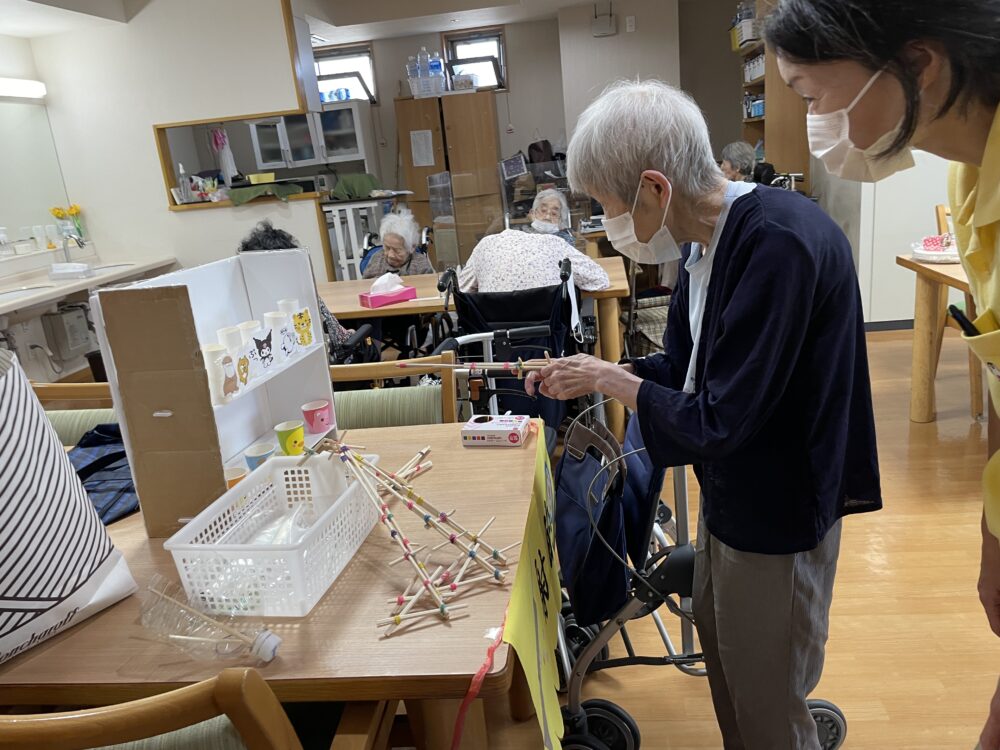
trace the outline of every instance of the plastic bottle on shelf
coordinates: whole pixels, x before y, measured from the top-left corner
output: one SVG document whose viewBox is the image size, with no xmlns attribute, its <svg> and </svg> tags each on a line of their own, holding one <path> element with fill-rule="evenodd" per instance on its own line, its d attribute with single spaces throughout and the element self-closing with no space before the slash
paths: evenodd
<svg viewBox="0 0 1000 750">
<path fill-rule="evenodd" d="M 418 77 L 423 78 L 429 77 L 429 64 L 430 56 L 425 46 L 421 48 L 417 56 L 418 72 Z"/>
<path fill-rule="evenodd" d="M 417 96 L 419 83 L 419 67 L 415 56 L 410 56 L 405 67 L 410 88 L 411 95 Z"/>
<path fill-rule="evenodd" d="M 194 196 L 191 187 L 190 179 L 186 173 L 182 163 L 178 163 L 178 190 L 181 204 L 194 202 Z"/>
<path fill-rule="evenodd" d="M 247 622 L 223 615 L 206 614 L 192 604 L 183 589 L 177 584 L 157 575 L 152 579 L 143 593 L 140 614 L 141 624 L 166 642 L 179 647 L 197 660 L 233 659 L 242 657 L 252 661 L 270 662 L 276 655 L 282 639 L 258 623 Z M 220 582 L 220 590 L 225 586 Z"/>
<path fill-rule="evenodd" d="M 444 63 L 438 51 L 434 51 L 428 63 L 430 76 L 433 82 L 433 89 L 435 94 L 441 94 L 447 90 L 447 81 L 444 70 Z"/>
</svg>

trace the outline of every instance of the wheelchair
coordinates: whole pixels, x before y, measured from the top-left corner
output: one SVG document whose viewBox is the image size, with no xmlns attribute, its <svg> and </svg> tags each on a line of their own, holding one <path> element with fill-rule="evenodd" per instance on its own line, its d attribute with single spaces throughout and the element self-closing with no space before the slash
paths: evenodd
<svg viewBox="0 0 1000 750">
<path fill-rule="evenodd" d="M 454 350 L 458 361 L 510 362 L 547 356 L 560 357 L 582 352 L 591 353 L 596 339 L 596 322 L 592 317 L 581 319 L 578 330 L 572 329 L 572 294 L 579 305 L 579 293 L 570 283 L 571 264 L 567 258 L 560 262 L 560 283 L 554 286 L 499 293 L 467 293 L 459 290 L 455 270 L 450 268 L 442 274 L 438 287 L 444 297 L 445 313 L 435 317 L 434 327 L 437 344 L 433 354 Z M 542 418 L 546 425 L 546 440 L 551 450 L 554 446 L 558 428 L 567 414 L 567 403 L 540 396 L 529 396 L 517 377 L 490 377 L 469 373 L 469 399 L 474 414 L 500 414 L 508 411 Z M 453 325 L 448 310 L 453 301 L 458 325 Z"/>
<path fill-rule="evenodd" d="M 582 700 L 583 682 L 587 674 L 613 667 L 639 665 L 673 666 L 689 676 L 705 676 L 703 655 L 694 648 L 694 619 L 691 606 L 696 551 L 688 538 L 687 484 L 685 467 L 675 467 L 672 473 L 676 519 L 660 497 L 666 470 L 652 465 L 643 446 L 637 419 L 634 414 L 628 425 L 623 447 L 600 423 L 589 427 L 575 420 L 567 432 L 565 454 L 556 472 L 557 502 L 561 490 L 583 496 L 571 498 L 585 513 L 593 539 L 581 538 L 589 547 L 585 555 L 604 555 L 604 576 L 587 575 L 583 583 L 591 596 L 603 581 L 614 581 L 615 571 L 605 563 L 619 564 L 617 573 L 626 572 L 627 584 L 611 591 L 611 614 L 598 625 L 583 628 L 575 622 L 572 602 L 566 597 L 560 619 L 557 659 L 567 698 L 563 711 L 565 731 L 562 743 L 563 750 L 639 750 L 642 735 L 635 720 L 617 704 L 601 699 Z M 845 741 L 848 722 L 839 708 L 826 700 L 808 700 L 822 750 L 838 750 Z M 627 633 L 628 622 L 648 616 L 653 620 L 666 648 L 666 655 L 638 656 Z M 676 649 L 657 611 L 662 606 L 681 619 L 682 648 Z M 610 659 L 608 644 L 618 634 L 622 639 L 627 655 Z M 566 520 L 565 505 L 557 505 L 558 525 Z M 641 528 L 642 532 L 630 539 L 626 528 Z M 611 517 L 616 511 L 621 514 L 618 525 Z M 565 557 L 573 559 L 572 548 Z"/>
<path fill-rule="evenodd" d="M 363 255 L 359 265 L 359 272 L 363 275 L 367 267 L 375 255 L 382 251 L 382 247 L 379 243 L 380 239 L 379 235 L 375 233 L 367 233 L 363 241 L 362 248 Z M 415 247 L 414 252 L 417 253 L 427 254 L 429 245 L 433 240 L 433 229 L 430 227 L 424 227 L 421 231 L 421 236 L 419 244 Z"/>
</svg>

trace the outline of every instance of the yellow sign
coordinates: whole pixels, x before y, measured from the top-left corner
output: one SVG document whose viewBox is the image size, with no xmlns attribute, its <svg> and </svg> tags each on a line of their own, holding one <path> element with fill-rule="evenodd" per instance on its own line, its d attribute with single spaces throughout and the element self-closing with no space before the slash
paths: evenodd
<svg viewBox="0 0 1000 750">
<path fill-rule="evenodd" d="M 555 657 L 559 617 L 562 601 L 554 536 L 555 494 L 551 469 L 542 432 L 536 433 L 536 461 L 531 504 L 524 534 L 503 637 L 516 651 L 524 670 L 542 733 L 543 747 L 549 750 L 561 750 L 560 738 L 563 733 L 563 723 L 557 691 L 558 675 Z"/>
</svg>

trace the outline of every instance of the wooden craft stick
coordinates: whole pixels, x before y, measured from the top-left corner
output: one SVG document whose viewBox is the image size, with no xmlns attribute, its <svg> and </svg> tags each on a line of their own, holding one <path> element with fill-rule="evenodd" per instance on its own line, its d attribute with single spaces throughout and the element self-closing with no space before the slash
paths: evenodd
<svg viewBox="0 0 1000 750">
<path fill-rule="evenodd" d="M 502 553 L 504 553 L 520 545 L 522 543 L 519 541 L 498 550 Z"/>
<path fill-rule="evenodd" d="M 431 615 L 439 615 L 447 620 L 451 612 L 468 608 L 468 605 L 461 605 L 445 606 L 443 610 L 439 609 L 424 610 L 417 612 L 411 612 L 405 615 L 397 615 L 377 622 L 377 626 L 382 627 L 388 625 L 398 624 L 398 621 L 404 621 L 424 617 Z"/>
<path fill-rule="evenodd" d="M 411 548 L 413 555 L 421 551 L 425 548 L 425 545 L 416 545 Z M 394 566 L 405 559 L 403 556 L 401 556 L 394 559 L 387 564 L 390 566 Z"/>
</svg>

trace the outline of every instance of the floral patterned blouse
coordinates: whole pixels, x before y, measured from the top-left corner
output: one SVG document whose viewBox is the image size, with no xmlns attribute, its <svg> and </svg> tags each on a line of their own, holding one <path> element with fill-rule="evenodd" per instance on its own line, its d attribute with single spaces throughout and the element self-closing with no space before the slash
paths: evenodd
<svg viewBox="0 0 1000 750">
<path fill-rule="evenodd" d="M 535 234 L 514 230 L 506 230 L 501 233 L 484 237 L 477 245 L 458 276 L 461 291 L 506 292 L 560 284 L 559 262 L 568 257 L 571 262 L 576 286 L 585 291 L 593 291 L 608 288 L 609 282 L 607 274 L 597 262 L 555 235 Z"/>
</svg>

